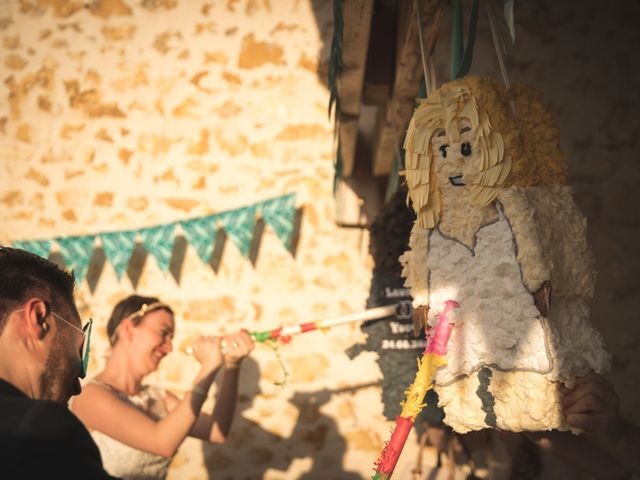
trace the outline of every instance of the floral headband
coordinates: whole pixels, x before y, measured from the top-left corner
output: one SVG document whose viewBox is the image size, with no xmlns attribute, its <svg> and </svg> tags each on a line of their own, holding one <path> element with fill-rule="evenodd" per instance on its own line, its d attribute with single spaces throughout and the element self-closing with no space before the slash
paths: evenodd
<svg viewBox="0 0 640 480">
<path fill-rule="evenodd" d="M 154 311 L 161 309 L 167 309 L 171 311 L 170 305 L 162 302 L 156 302 L 149 304 L 143 304 L 140 309 L 133 313 L 125 317 L 119 322 L 118 326 L 110 338 L 111 344 L 113 345 L 117 339 L 118 330 L 120 326 L 124 321 L 131 320 L 138 317 L 142 318 L 146 315 Z"/>
</svg>

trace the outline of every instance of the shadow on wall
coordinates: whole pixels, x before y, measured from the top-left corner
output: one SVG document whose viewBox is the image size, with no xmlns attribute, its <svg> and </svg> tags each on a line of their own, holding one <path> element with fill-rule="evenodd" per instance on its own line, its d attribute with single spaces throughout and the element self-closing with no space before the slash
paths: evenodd
<svg viewBox="0 0 640 480">
<path fill-rule="evenodd" d="M 286 472 L 290 469 L 294 460 L 311 458 L 311 469 L 295 478 L 302 480 L 324 479 L 357 480 L 361 478 L 357 473 L 345 471 L 342 465 L 347 446 L 345 439 L 340 434 L 334 419 L 320 412 L 321 407 L 330 401 L 332 392 L 328 391 L 297 393 L 289 401 L 298 411 L 298 417 L 290 436 L 286 438 L 266 430 L 253 420 L 247 418 L 242 414 L 252 406 L 254 396 L 260 393 L 258 384 L 260 377 L 260 368 L 255 360 L 248 358 L 243 363 L 241 378 L 241 393 L 239 397 L 236 414 L 229 439 L 225 444 L 220 445 L 203 442 L 203 455 L 209 478 L 219 480 L 262 479 L 268 470 Z"/>
</svg>

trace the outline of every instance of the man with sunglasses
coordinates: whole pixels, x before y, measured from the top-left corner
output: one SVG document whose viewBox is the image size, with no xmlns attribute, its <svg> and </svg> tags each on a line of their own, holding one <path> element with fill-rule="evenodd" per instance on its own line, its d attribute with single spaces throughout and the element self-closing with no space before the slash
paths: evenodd
<svg viewBox="0 0 640 480">
<path fill-rule="evenodd" d="M 81 392 L 79 378 L 84 378 L 87 366 L 91 321 L 83 329 L 73 296 L 74 277 L 45 259 L 21 250 L 0 246 L 0 470 L 5 478 L 33 478 L 44 476 L 75 478 L 112 479 L 104 470 L 98 449 L 85 428 L 66 406 L 71 396 Z"/>
</svg>

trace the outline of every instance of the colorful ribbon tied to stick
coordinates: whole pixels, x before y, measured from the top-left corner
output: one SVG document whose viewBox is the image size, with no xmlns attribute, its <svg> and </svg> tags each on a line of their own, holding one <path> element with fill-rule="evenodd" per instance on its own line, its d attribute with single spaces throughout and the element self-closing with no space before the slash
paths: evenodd
<svg viewBox="0 0 640 480">
<path fill-rule="evenodd" d="M 437 325 L 427 331 L 427 346 L 421 359 L 417 360 L 418 370 L 414 381 L 405 392 L 405 400 L 401 403 L 402 411 L 396 422 L 391 438 L 384 448 L 375 465 L 376 469 L 372 480 L 386 480 L 390 479 L 401 453 L 414 421 L 425 405 L 424 400 L 427 391 L 432 388 L 436 373 L 438 368 L 447 364 L 446 357 L 446 349 L 453 326 L 448 317 L 451 310 L 460 307 L 458 303 L 452 300 L 448 300 L 442 313 L 436 315 Z"/>
</svg>

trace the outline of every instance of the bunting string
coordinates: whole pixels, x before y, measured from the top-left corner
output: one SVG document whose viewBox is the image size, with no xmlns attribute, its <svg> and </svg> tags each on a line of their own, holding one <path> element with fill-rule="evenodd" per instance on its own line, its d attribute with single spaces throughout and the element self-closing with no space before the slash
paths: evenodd
<svg viewBox="0 0 640 480">
<path fill-rule="evenodd" d="M 25 250 L 48 259 L 56 246 L 66 266 L 73 270 L 78 284 L 84 280 L 90 270 L 91 260 L 97 247 L 97 238 L 106 259 L 114 269 L 117 279 L 121 280 L 130 267 L 132 258 L 141 246 L 155 261 L 161 271 L 166 274 L 170 270 L 178 227 L 188 244 L 192 246 L 200 259 L 206 264 L 210 264 L 219 230 L 223 230 L 236 246 L 243 257 L 247 258 L 250 253 L 257 221 L 261 219 L 269 226 L 288 251 L 292 253 L 294 232 L 297 212 L 296 207 L 295 194 L 291 193 L 239 208 L 199 217 L 136 229 L 106 232 L 75 236 L 62 236 L 49 239 L 12 240 L 12 246 Z"/>
</svg>

